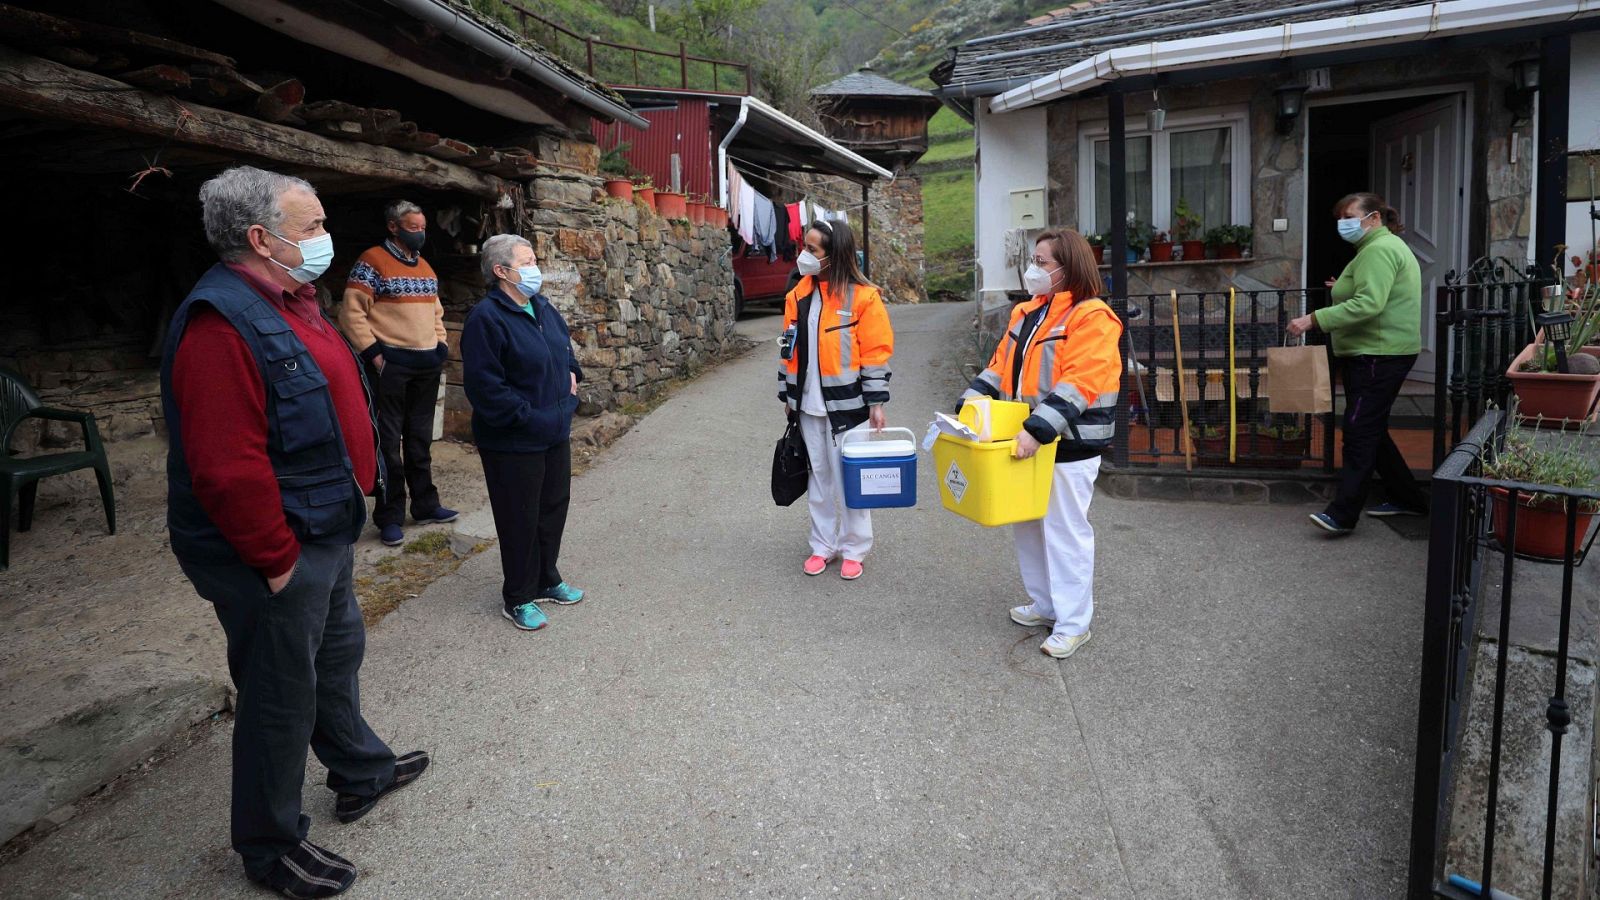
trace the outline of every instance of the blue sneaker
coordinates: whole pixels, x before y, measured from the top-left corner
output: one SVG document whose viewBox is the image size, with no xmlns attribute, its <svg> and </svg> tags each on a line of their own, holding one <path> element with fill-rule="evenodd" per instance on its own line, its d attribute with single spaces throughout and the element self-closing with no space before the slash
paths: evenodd
<svg viewBox="0 0 1600 900">
<path fill-rule="evenodd" d="M 419 516 L 413 515 L 414 524 L 422 525 L 448 523 L 458 519 L 459 512 L 441 506 L 425 516 Z"/>
<path fill-rule="evenodd" d="M 1353 528 L 1339 525 L 1332 517 L 1325 513 L 1316 513 L 1309 516 L 1313 523 L 1327 531 L 1337 535 L 1346 535 L 1354 532 Z"/>
<path fill-rule="evenodd" d="M 552 601 L 559 605 L 572 605 L 581 601 L 585 595 L 583 591 L 570 585 L 563 581 L 559 584 L 546 590 L 542 597 Z"/>
<path fill-rule="evenodd" d="M 381 526 L 380 533 L 380 541 L 387 546 L 398 546 L 402 544 L 404 540 L 403 532 L 401 526 L 394 524 Z"/>
<path fill-rule="evenodd" d="M 1366 516 L 1381 518 L 1403 516 L 1414 516 L 1418 517 L 1426 515 L 1424 511 L 1405 507 L 1391 503 L 1384 503 L 1377 506 L 1370 508 L 1365 511 Z"/>
<path fill-rule="evenodd" d="M 519 629 L 527 631 L 534 631 L 544 628 L 548 623 L 547 617 L 537 605 L 531 602 L 519 605 L 510 610 L 503 610 L 503 615 Z"/>
</svg>

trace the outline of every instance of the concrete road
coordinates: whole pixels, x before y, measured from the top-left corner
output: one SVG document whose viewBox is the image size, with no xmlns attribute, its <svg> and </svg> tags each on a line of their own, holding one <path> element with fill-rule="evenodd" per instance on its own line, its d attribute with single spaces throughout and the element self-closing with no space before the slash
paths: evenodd
<svg viewBox="0 0 1600 900">
<path fill-rule="evenodd" d="M 483 554 L 372 629 L 364 675 L 366 713 L 397 749 L 430 748 L 435 768 L 354 826 L 337 825 L 315 764 L 305 793 L 315 839 L 363 868 L 351 897 L 881 896 L 1162 898 L 1397 897 L 1406 854 L 1424 547 L 1373 523 L 1338 543 L 1312 532 L 1304 508 L 1096 502 L 1099 601 L 1092 644 L 1063 664 L 1038 653 L 1042 630 L 1019 628 L 1005 614 L 1021 593 L 1008 530 L 984 530 L 938 508 L 932 473 L 922 466 L 919 508 L 877 513 L 878 545 L 858 583 L 800 573 L 806 552 L 804 507 L 775 508 L 767 493 L 770 452 L 781 426 L 770 345 L 701 378 L 644 420 L 576 483 L 562 571 L 591 594 L 579 607 L 552 609 L 549 629 L 520 634 L 499 616 L 497 553 Z M 252 897 L 226 841 L 229 727 L 225 726 L 0 869 L 0 896 L 125 896 Z M 970 353 L 970 306 L 897 307 L 892 422 L 919 428 L 957 395 Z"/>
</svg>

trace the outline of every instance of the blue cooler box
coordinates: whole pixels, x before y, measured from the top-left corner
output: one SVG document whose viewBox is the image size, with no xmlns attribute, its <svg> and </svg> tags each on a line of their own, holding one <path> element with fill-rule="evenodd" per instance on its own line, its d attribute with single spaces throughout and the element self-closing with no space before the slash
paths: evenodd
<svg viewBox="0 0 1600 900">
<path fill-rule="evenodd" d="M 867 425 L 845 434 L 842 446 L 845 497 L 847 508 L 859 509 L 911 507 L 916 505 L 917 458 L 914 434 L 908 428 L 885 428 L 881 435 L 896 433 L 905 435 L 905 439 L 876 439 Z"/>
</svg>

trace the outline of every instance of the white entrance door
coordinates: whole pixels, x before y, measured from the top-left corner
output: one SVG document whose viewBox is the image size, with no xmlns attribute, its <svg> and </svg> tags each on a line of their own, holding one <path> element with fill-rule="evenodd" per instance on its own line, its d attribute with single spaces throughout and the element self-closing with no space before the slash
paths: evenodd
<svg viewBox="0 0 1600 900">
<path fill-rule="evenodd" d="M 1401 235 L 1419 259 L 1423 292 L 1421 315 L 1422 350 L 1412 374 L 1414 378 L 1431 382 L 1435 366 L 1436 336 L 1434 319 L 1436 290 L 1450 270 L 1461 271 L 1465 261 L 1458 259 L 1463 227 L 1464 195 L 1462 151 L 1465 96 L 1457 93 L 1374 123 L 1371 127 L 1373 189 L 1397 209 L 1407 230 Z"/>
</svg>

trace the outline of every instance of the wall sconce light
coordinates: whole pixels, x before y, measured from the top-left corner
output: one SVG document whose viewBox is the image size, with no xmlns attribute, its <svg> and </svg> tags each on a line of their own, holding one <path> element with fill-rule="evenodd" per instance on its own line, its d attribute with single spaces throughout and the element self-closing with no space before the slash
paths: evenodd
<svg viewBox="0 0 1600 900">
<path fill-rule="evenodd" d="M 1292 132 L 1295 120 L 1302 114 L 1307 86 L 1299 84 L 1280 87 L 1275 92 L 1277 103 L 1276 130 L 1281 135 L 1287 135 Z"/>
<path fill-rule="evenodd" d="M 1506 90 L 1506 106 L 1514 115 L 1513 128 L 1531 121 L 1533 110 L 1533 100 L 1540 88 L 1540 63 L 1538 59 L 1522 59 L 1511 65 L 1512 84 Z"/>
</svg>

